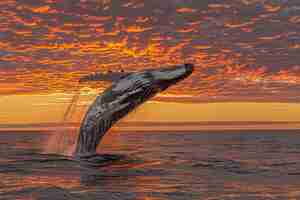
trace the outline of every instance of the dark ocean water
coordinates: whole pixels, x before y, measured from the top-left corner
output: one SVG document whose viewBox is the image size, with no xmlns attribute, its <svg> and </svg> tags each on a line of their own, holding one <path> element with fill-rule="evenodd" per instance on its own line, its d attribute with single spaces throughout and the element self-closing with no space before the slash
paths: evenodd
<svg viewBox="0 0 300 200">
<path fill-rule="evenodd" d="M 300 136 L 299 131 L 224 131 L 216 132 L 186 133 L 182 132 L 162 133 L 114 133 L 102 145 L 101 152 L 116 155 L 114 161 L 107 161 L 96 167 L 75 161 L 63 156 L 41 154 L 44 145 L 50 134 L 42 133 L 18 132 L 1 132 L 0 137 L 0 199 L 31 199 L 74 199 L 153 200 L 264 200 L 273 199 L 286 200 L 295 200 L 300 199 Z"/>
</svg>

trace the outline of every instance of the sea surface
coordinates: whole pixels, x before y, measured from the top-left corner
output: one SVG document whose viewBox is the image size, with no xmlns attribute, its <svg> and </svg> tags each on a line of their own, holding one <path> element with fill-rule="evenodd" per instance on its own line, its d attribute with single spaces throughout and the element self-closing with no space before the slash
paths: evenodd
<svg viewBox="0 0 300 200">
<path fill-rule="evenodd" d="M 96 166 L 91 163 L 79 162 L 67 156 L 48 154 L 43 154 L 45 144 L 50 138 L 52 133 L 36 132 L 1 132 L 0 137 L 0 199 L 16 200 L 49 199 L 75 199 L 142 200 L 267 200 L 271 199 L 286 200 L 295 200 L 300 199 L 300 131 L 259 131 L 178 132 L 122 132 L 110 133 L 101 146 L 99 153 L 107 155 Z"/>
</svg>

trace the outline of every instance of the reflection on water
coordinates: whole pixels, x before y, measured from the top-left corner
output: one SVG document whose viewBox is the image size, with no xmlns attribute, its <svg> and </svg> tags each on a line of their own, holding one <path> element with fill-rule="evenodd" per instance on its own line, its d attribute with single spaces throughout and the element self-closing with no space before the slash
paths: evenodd
<svg viewBox="0 0 300 200">
<path fill-rule="evenodd" d="M 45 0 L 37 1 L 17 0 L 2 0 L 0 4 L 1 8 L 0 12 L 1 16 L 0 25 L 1 86 L 0 93 L 6 94 L 17 93 L 40 92 L 75 90 L 78 78 L 83 75 L 101 71 L 116 70 L 134 71 L 151 67 L 189 62 L 195 63 L 197 67 L 195 72 L 191 78 L 172 88 L 166 95 L 191 95 L 201 100 L 213 99 L 258 100 L 264 100 L 299 101 L 299 81 L 300 69 L 299 65 L 300 31 L 300 2 L 296 0 L 203 0 L 199 1 L 191 0 L 83 0 L 59 1 Z M 101 84 L 96 87 L 104 88 L 108 85 Z"/>
<path fill-rule="evenodd" d="M 0 190 L 1 198 L 8 199 L 75 199 L 116 199 L 167 200 L 171 199 L 236 200 L 285 199 L 294 200 L 300 198 L 299 181 L 300 162 L 299 158 L 300 148 L 300 135 L 295 131 L 277 131 L 273 133 L 246 131 L 236 132 L 200 133 L 120 133 L 114 136 L 115 145 L 110 145 L 111 138 L 106 138 L 101 148 L 102 153 L 110 153 L 103 157 L 93 158 L 93 162 L 79 162 L 65 156 L 41 154 L 43 147 L 42 142 L 48 139 L 51 135 L 43 133 L 1 133 L 0 138 L 1 142 L 0 153 Z"/>
</svg>

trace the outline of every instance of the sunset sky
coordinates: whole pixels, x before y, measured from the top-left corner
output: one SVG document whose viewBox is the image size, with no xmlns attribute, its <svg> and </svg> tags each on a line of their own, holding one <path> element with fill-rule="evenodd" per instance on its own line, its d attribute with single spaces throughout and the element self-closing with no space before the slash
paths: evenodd
<svg viewBox="0 0 300 200">
<path fill-rule="evenodd" d="M 300 122 L 300 0 L 163 0 L 67 0 L 0 0 L 0 125 L 55 123 L 61 122 L 66 109 L 75 94 L 79 93 L 80 97 L 71 121 L 80 121 L 83 112 L 99 92 L 108 87 L 110 83 L 78 83 L 79 77 L 96 72 L 118 71 L 122 68 L 126 71 L 135 71 L 151 68 L 157 68 L 187 62 L 195 64 L 195 72 L 187 79 L 172 87 L 126 118 L 129 121 L 188 122 L 241 121 Z"/>
</svg>

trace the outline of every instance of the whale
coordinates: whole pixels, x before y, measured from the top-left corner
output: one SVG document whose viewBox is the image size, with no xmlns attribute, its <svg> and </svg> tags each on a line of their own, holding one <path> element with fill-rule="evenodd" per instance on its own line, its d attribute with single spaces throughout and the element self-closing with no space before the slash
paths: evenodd
<svg viewBox="0 0 300 200">
<path fill-rule="evenodd" d="M 79 159 L 91 157 L 96 154 L 96 150 L 103 137 L 112 126 L 129 113 L 158 93 L 163 91 L 180 81 L 188 77 L 193 72 L 194 68 L 193 64 L 184 64 L 182 65 L 168 66 L 168 67 L 149 69 L 142 71 L 127 73 L 119 73 L 111 75 L 105 77 L 99 74 L 87 76 L 82 79 L 84 81 L 90 80 L 95 81 L 104 79 L 113 81 L 112 82 L 111 86 L 102 93 L 98 95 L 85 114 L 80 126 L 76 147 L 74 152 L 74 156 Z"/>
</svg>

